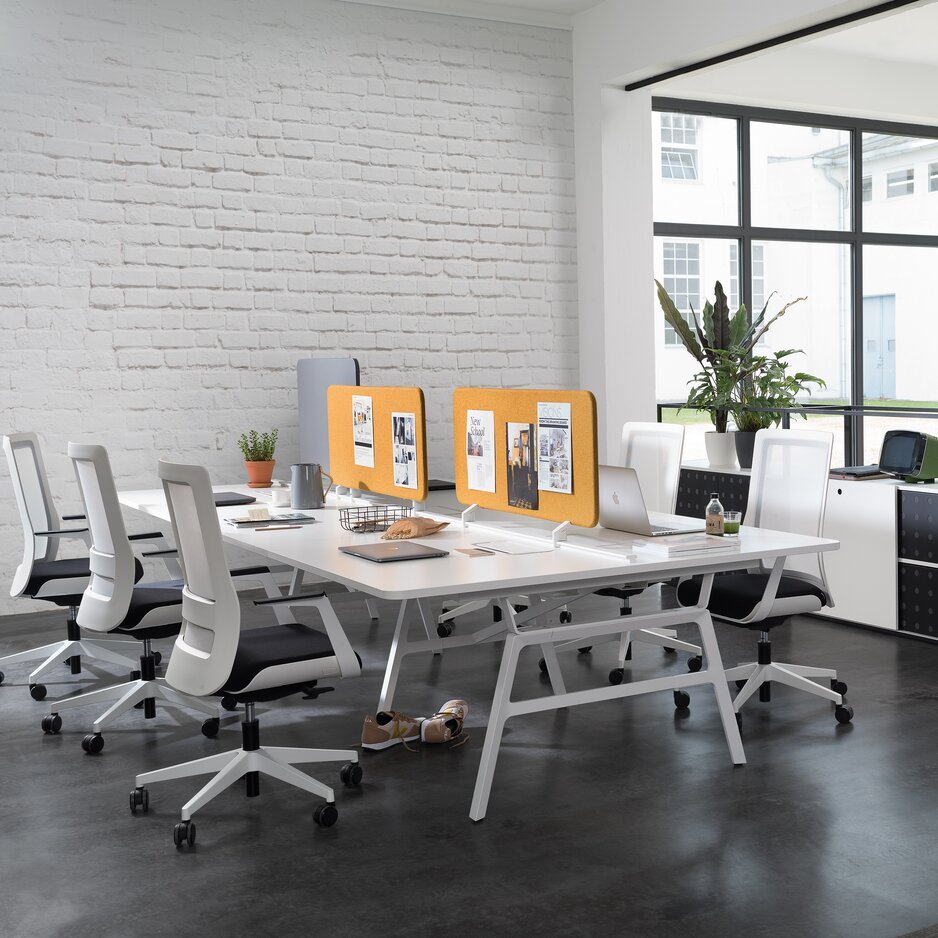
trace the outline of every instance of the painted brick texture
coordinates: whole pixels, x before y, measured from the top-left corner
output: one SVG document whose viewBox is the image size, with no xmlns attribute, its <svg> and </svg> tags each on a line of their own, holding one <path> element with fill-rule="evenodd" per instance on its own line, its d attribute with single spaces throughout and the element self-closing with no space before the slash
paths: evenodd
<svg viewBox="0 0 938 938">
<path fill-rule="evenodd" d="M 295 363 L 301 357 L 340 353 L 359 357 L 365 384 L 419 384 L 428 395 L 431 471 L 441 477 L 452 472 L 451 388 L 459 384 L 568 387 L 577 383 L 571 43 L 569 33 L 321 0 L 248 2 L 5 0 L 0 18 L 0 431 L 36 430 L 42 436 L 54 493 L 64 511 L 78 508 L 77 490 L 64 451 L 70 438 L 107 444 L 120 486 L 153 487 L 158 456 L 204 463 L 219 482 L 244 476 L 235 441 L 243 429 L 279 427 L 281 469 L 296 458 Z M 8 583 L 22 546 L 5 464 L 0 469 L 0 579 Z M 29 608 L 2 598 L 0 613 Z"/>
</svg>

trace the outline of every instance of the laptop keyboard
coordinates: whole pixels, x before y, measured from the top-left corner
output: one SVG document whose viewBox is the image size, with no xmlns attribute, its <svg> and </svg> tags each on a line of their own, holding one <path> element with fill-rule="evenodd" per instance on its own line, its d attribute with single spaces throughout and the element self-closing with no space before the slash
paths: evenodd
<svg viewBox="0 0 938 938">
<path fill-rule="evenodd" d="M 666 534 L 675 533 L 677 529 L 671 528 L 666 526 L 651 524 L 650 527 L 652 534 Z"/>
</svg>

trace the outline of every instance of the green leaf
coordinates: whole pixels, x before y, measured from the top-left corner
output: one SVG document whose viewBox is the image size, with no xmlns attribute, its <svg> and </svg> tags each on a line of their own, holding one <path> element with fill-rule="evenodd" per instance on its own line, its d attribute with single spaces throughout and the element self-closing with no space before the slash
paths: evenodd
<svg viewBox="0 0 938 938">
<path fill-rule="evenodd" d="M 663 286 L 656 280 L 657 293 L 659 302 L 666 321 L 680 338 L 687 350 L 700 362 L 704 361 L 704 356 L 697 339 L 684 318 Z"/>
<path fill-rule="evenodd" d="M 721 349 L 730 348 L 730 330 L 728 302 L 720 281 L 715 282 L 715 302 L 713 308 L 713 347 Z"/>
<path fill-rule="evenodd" d="M 729 347 L 734 347 L 741 346 L 744 342 L 747 333 L 749 329 L 749 325 L 746 306 L 742 303 L 730 321 L 729 328 Z"/>
</svg>

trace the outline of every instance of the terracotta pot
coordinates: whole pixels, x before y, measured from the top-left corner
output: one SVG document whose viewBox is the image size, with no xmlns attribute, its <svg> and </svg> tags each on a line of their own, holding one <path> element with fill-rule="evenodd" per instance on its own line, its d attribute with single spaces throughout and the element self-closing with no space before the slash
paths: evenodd
<svg viewBox="0 0 938 938">
<path fill-rule="evenodd" d="M 735 468 L 737 464 L 735 444 L 735 431 L 720 433 L 713 431 L 709 431 L 704 434 L 707 455 L 710 467 L 715 468 Z"/>
<path fill-rule="evenodd" d="M 248 486 L 252 488 L 257 488 L 270 487 L 272 483 L 272 475 L 276 460 L 270 460 L 268 461 L 245 461 L 244 463 L 249 477 Z"/>
</svg>

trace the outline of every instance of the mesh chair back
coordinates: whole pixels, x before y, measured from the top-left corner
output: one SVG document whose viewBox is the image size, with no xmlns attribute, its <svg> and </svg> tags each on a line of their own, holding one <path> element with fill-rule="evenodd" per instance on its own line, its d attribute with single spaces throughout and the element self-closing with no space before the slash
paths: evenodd
<svg viewBox="0 0 938 938">
<path fill-rule="evenodd" d="M 34 563 L 55 560 L 59 538 L 38 537 L 35 532 L 55 531 L 61 529 L 61 521 L 52 499 L 38 438 L 33 432 L 4 435 L 2 442 L 8 465 L 23 529 L 24 541 L 23 558 L 14 575 L 10 593 L 13 597 L 21 595 L 30 577 Z"/>
<path fill-rule="evenodd" d="M 649 511 L 673 513 L 676 505 L 680 475 L 684 436 L 684 426 L 655 423 L 629 422 L 623 425 L 620 464 L 636 471 L 646 506 Z"/>
<path fill-rule="evenodd" d="M 821 536 L 825 514 L 833 435 L 826 431 L 788 430 L 761 430 L 756 434 L 748 504 L 744 524 L 815 537 Z M 789 558 L 786 569 L 812 575 L 826 585 L 822 553 Z"/>
<path fill-rule="evenodd" d="M 217 692 L 229 677 L 237 649 L 240 631 L 240 606 L 227 564 L 209 476 L 204 467 L 160 462 L 159 474 L 167 501 L 184 580 L 182 611 L 183 627 L 177 638 L 166 674 L 167 683 L 185 693 L 203 696 Z"/>
<path fill-rule="evenodd" d="M 82 628 L 107 633 L 121 623 L 126 617 L 135 582 L 135 562 L 133 550 L 127 535 L 107 451 L 103 446 L 69 443 L 68 454 L 75 470 L 91 538 L 89 557 L 91 576 L 81 600 L 77 621 Z"/>
</svg>

